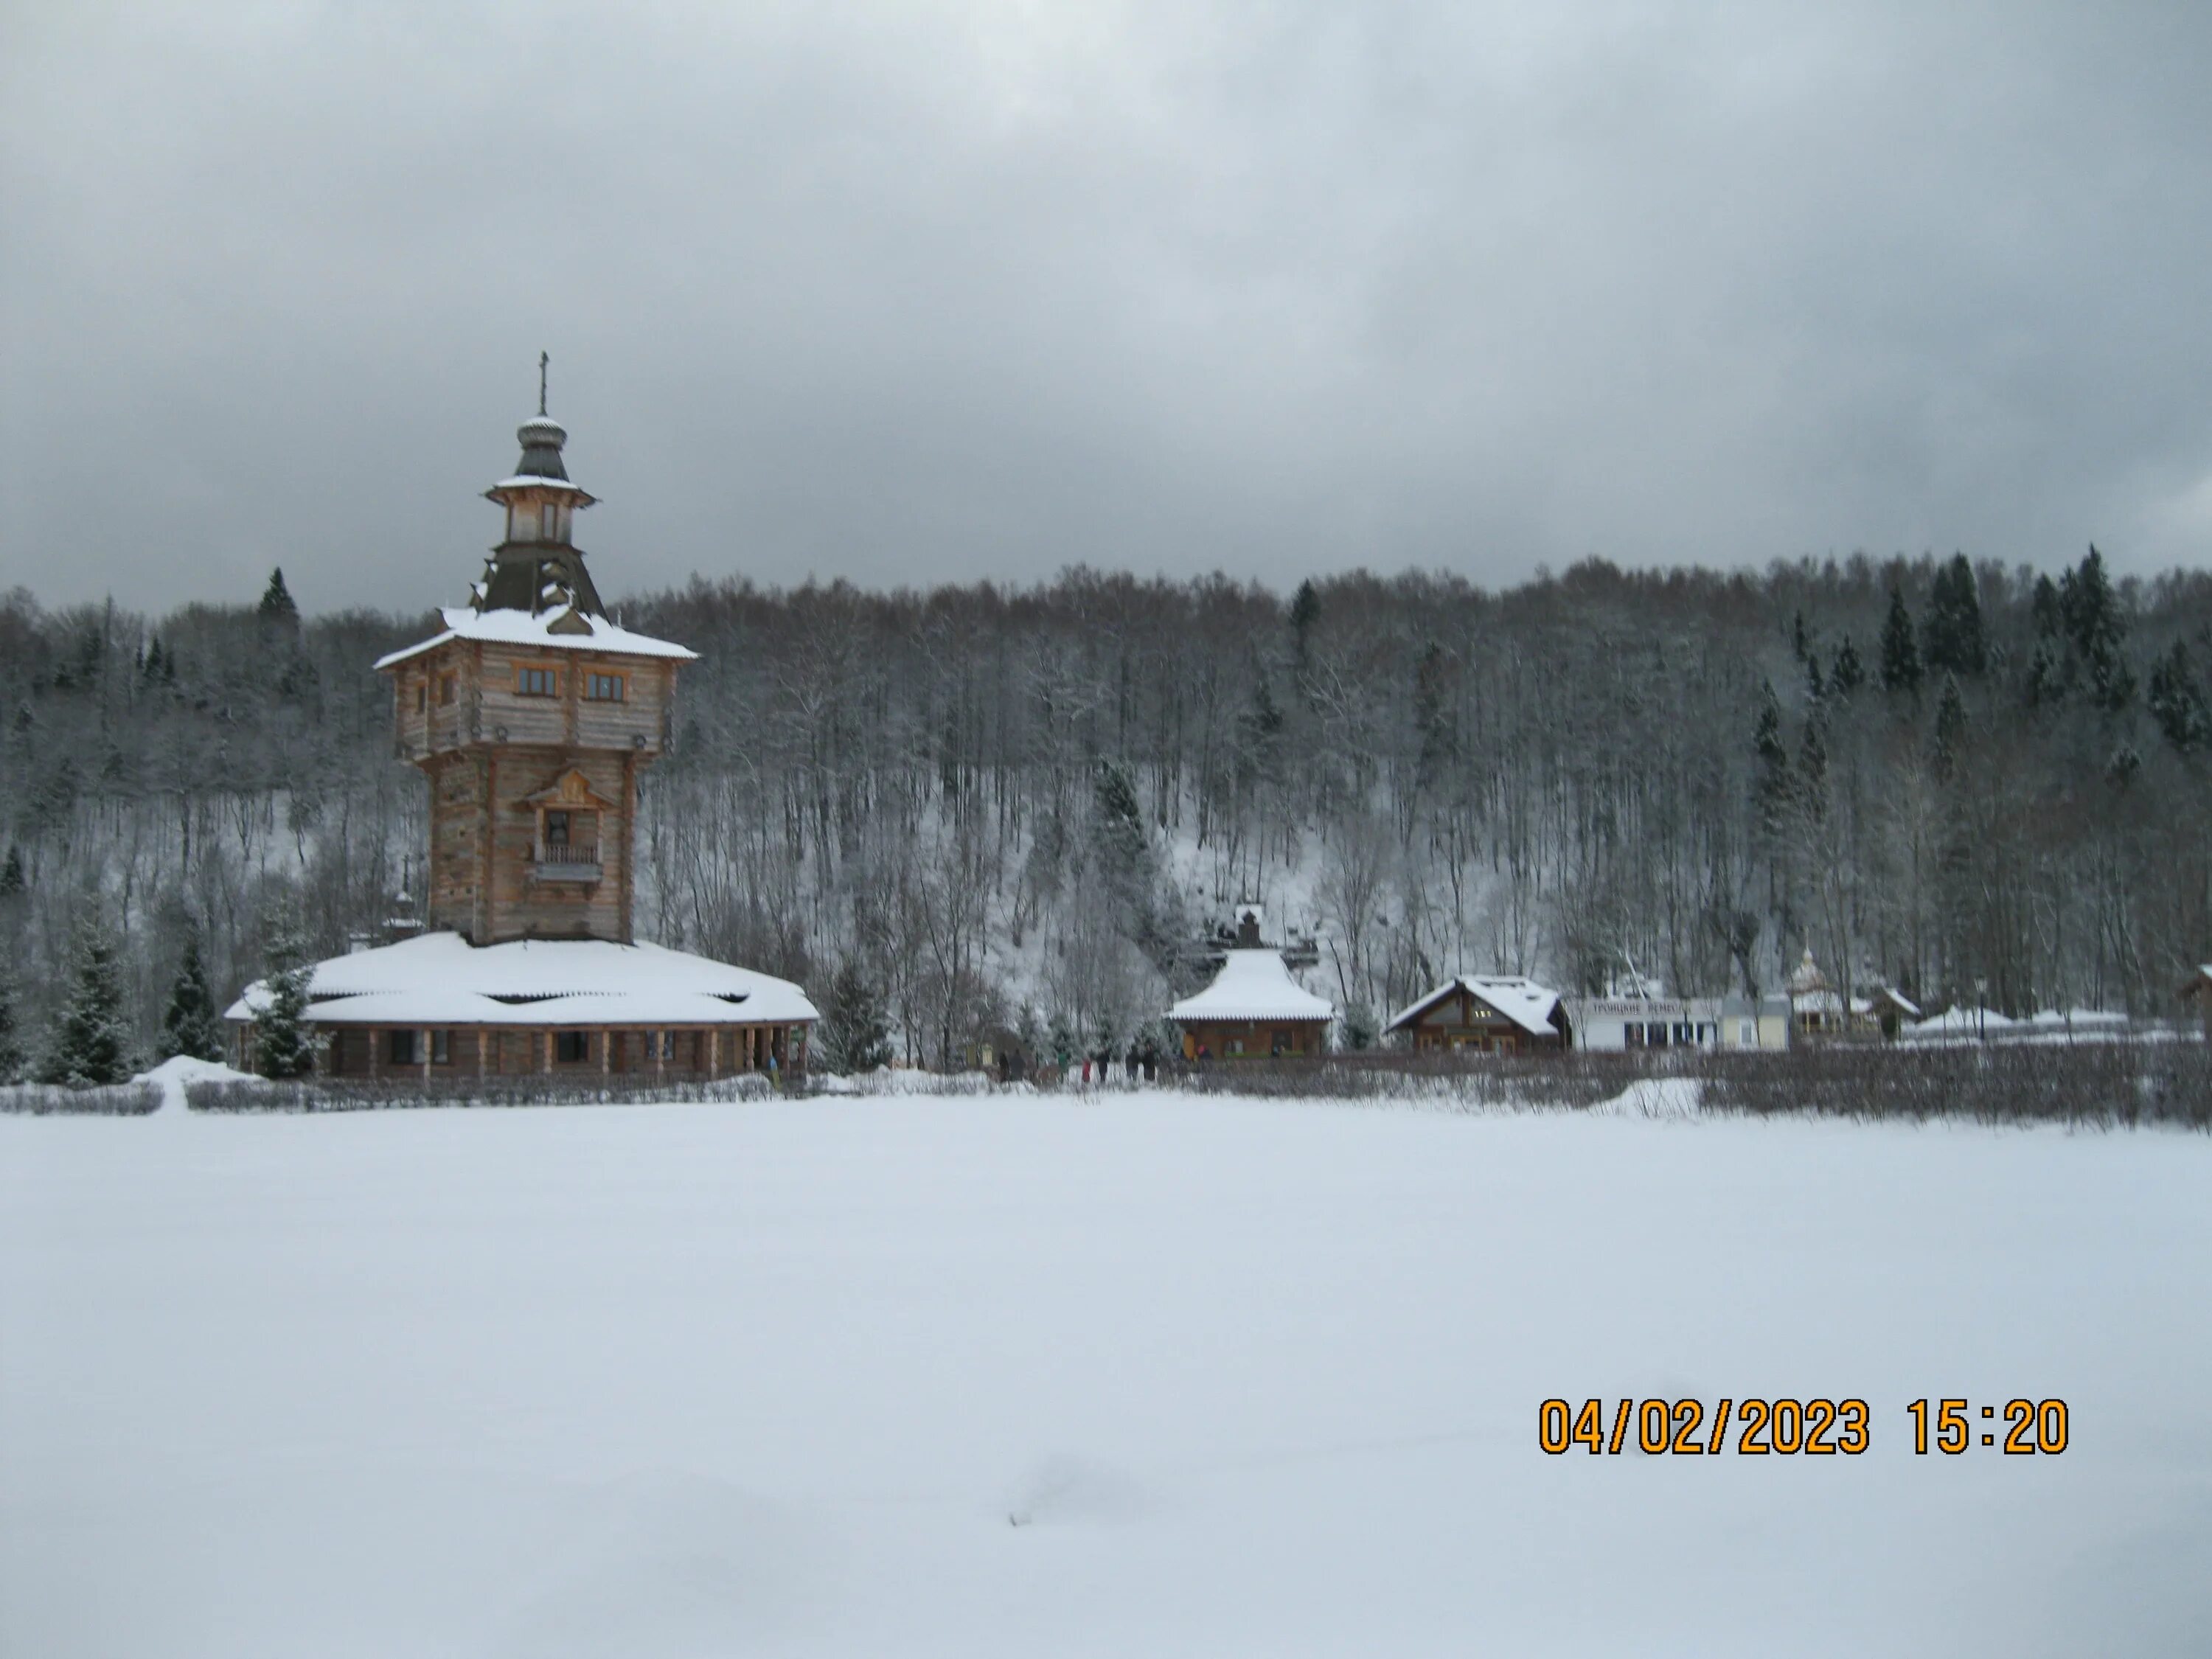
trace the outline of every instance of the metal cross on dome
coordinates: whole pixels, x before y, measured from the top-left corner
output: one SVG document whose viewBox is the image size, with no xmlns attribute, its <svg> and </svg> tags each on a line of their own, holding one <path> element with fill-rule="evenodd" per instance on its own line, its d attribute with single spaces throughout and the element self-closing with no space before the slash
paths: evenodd
<svg viewBox="0 0 2212 1659">
<path fill-rule="evenodd" d="M 547 373 L 550 362 L 550 353 L 541 349 L 540 359 L 540 395 L 538 413 L 541 417 L 547 416 Z"/>
</svg>

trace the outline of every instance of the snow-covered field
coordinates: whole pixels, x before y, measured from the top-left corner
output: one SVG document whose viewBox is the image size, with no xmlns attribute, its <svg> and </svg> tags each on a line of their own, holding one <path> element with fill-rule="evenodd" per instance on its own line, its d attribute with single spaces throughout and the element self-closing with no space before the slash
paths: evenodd
<svg viewBox="0 0 2212 1659">
<path fill-rule="evenodd" d="M 310 1118 L 0 1119 L 0 1652 L 12 1656 L 1131 1655 L 2204 1655 L 2212 1628 L 2212 1140 L 2180 1136 L 1442 1112 L 1117 1096 L 841 1099 L 763 1105 L 386 1113 Z M 1541 1399 L 1863 1395 L 1875 1443 L 1860 1457 L 1543 1455 L 1535 1441 Z M 1939 1395 L 2067 1400 L 2072 1448 L 2059 1457 L 1913 1456 L 1906 1402 Z"/>
</svg>

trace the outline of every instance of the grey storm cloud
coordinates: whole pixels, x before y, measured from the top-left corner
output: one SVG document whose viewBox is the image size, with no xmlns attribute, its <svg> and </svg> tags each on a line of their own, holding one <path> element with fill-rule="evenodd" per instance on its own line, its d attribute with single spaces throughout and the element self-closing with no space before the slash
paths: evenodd
<svg viewBox="0 0 2212 1659">
<path fill-rule="evenodd" d="M 2094 538 L 2123 570 L 2204 563 L 2212 544 L 2211 9 L 2183 5 L 1103 4 L 87 4 L 25 0 L 0 18 L 0 574 L 50 601 L 249 599 L 277 562 L 310 609 L 454 599 L 495 525 L 477 492 L 508 470 L 544 348 L 575 477 L 605 499 L 580 536 L 611 594 L 734 572 L 770 583 L 1040 578 L 1068 563 L 1261 578 L 1419 563 L 1501 584 L 1594 553 L 1631 565 L 1936 550 L 2055 565 Z"/>
</svg>

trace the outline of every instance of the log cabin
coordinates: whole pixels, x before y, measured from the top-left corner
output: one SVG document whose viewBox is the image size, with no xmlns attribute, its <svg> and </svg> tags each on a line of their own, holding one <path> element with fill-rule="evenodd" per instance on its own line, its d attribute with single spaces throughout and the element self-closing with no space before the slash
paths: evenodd
<svg viewBox="0 0 2212 1659">
<path fill-rule="evenodd" d="M 1416 1052 L 1441 1053 L 1464 1051 L 1506 1054 L 1564 1051 L 1571 1040 L 1568 1016 L 1558 994 L 1524 977 L 1462 975 L 1443 984 L 1395 1016 L 1385 1027 L 1385 1033 L 1408 1033 Z"/>
</svg>

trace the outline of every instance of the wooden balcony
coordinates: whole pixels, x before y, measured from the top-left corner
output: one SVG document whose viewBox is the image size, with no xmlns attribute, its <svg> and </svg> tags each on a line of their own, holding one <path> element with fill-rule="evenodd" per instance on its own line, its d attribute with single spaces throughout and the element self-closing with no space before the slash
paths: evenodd
<svg viewBox="0 0 2212 1659">
<path fill-rule="evenodd" d="M 597 842 L 540 843 L 535 849 L 532 869 L 534 878 L 543 881 L 598 882 L 603 874 Z"/>
</svg>

